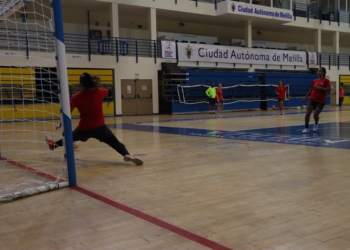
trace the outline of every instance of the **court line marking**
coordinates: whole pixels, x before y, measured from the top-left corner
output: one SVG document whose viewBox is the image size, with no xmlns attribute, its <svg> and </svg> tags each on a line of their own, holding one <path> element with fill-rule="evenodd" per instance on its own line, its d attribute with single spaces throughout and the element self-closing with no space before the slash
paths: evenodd
<svg viewBox="0 0 350 250">
<path fill-rule="evenodd" d="M 210 240 L 185 230 L 161 220 L 137 210 L 117 202 L 83 188 L 79 187 L 69 187 L 69 188 L 102 202 L 113 207 L 123 211 L 150 223 L 160 227 L 164 229 L 174 233 L 187 239 L 214 250 L 232 250 L 232 249 Z M 50 174 L 46 174 L 33 168 L 27 166 L 18 162 L 10 160 L 2 156 L 0 159 L 8 163 L 23 169 L 54 181 L 57 179 Z M 60 182 L 64 181 L 60 179 Z"/>
<path fill-rule="evenodd" d="M 57 178 L 49 174 L 45 173 L 42 172 L 33 168 L 27 166 L 18 162 L 8 159 L 4 157 L 0 157 L 0 160 L 6 161 L 5 162 L 18 167 L 25 170 L 38 175 L 42 177 L 46 178 L 52 181 L 56 181 L 57 179 Z M 60 179 L 59 182 L 65 182 L 64 180 Z"/>
<path fill-rule="evenodd" d="M 123 211 L 150 223 L 172 232 L 183 237 L 195 242 L 212 249 L 219 250 L 232 250 L 232 249 L 222 245 L 190 232 L 173 225 L 149 215 L 137 210 L 102 196 L 95 193 L 79 187 L 69 187 L 72 189 L 102 202 Z"/>
</svg>

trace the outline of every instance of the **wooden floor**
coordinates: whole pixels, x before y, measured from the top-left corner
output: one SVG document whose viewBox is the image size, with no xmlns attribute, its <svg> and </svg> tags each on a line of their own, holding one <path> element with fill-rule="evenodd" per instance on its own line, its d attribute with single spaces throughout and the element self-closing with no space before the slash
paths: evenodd
<svg viewBox="0 0 350 250">
<path fill-rule="evenodd" d="M 222 118 L 206 114 L 106 118 L 107 122 L 120 141 L 124 143 L 130 152 L 139 156 L 145 161 L 144 166 L 137 166 L 123 161 L 121 156 L 105 145 L 93 139 L 80 144 L 80 148 L 75 151 L 78 182 L 79 187 L 116 203 L 126 205 L 126 210 L 143 212 L 135 216 L 116 207 L 110 202 L 104 202 L 69 187 L 0 205 L 0 249 L 97 249 L 178 250 L 191 249 L 284 250 L 343 250 L 350 248 L 350 107 L 338 108 L 326 108 L 321 117 L 319 131 L 301 136 L 305 110 L 287 110 L 284 116 L 275 111 L 265 111 L 224 113 Z M 189 232 L 188 238 L 171 230 L 171 225 Z M 149 222 L 146 214 L 166 223 L 162 226 Z M 54 153 L 63 153 L 63 149 L 57 149 Z M 212 247 L 205 246 L 209 242 L 213 243 Z M 199 235 L 203 240 L 196 240 Z"/>
</svg>

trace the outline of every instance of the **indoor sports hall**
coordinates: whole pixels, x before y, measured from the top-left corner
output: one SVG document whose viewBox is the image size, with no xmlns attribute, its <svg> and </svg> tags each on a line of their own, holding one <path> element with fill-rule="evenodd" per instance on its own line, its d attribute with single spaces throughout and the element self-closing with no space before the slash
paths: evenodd
<svg viewBox="0 0 350 250">
<path fill-rule="evenodd" d="M 349 152 L 350 148 L 350 44 L 350 2 L 346 0 L 325 1 L 291 0 L 221 0 L 3 0 L 0 4 L 0 216 L 0 249 L 105 249 L 166 250 L 170 249 L 297 250 L 350 250 Z M 103 135 L 74 142 L 87 113 L 92 124 L 95 120 L 95 105 L 101 110 L 106 134 L 110 132 L 129 150 L 127 156 L 109 147 Z M 320 103 L 313 101 L 317 83 L 325 88 Z M 210 86 L 222 90 L 211 107 Z M 107 93 L 97 99 L 86 94 L 101 89 Z M 306 132 L 305 118 L 310 108 L 313 112 Z M 314 126 L 314 113 L 320 111 L 318 126 Z M 82 105 L 76 101 L 81 92 L 86 95 Z M 91 74 L 94 86 L 83 85 Z M 63 148 L 54 142 L 63 138 Z M 143 165 L 136 164 L 135 158 L 143 160 Z M 279 94 L 279 88 L 283 88 L 283 98 Z"/>
</svg>

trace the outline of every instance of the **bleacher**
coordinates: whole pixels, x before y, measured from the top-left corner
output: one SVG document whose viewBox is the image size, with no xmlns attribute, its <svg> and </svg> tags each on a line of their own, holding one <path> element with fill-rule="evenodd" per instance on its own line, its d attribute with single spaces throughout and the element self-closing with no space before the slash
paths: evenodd
<svg viewBox="0 0 350 250">
<path fill-rule="evenodd" d="M 72 97 L 72 95 L 76 94 L 82 90 L 83 90 L 82 86 L 79 84 L 71 84 L 69 87 L 70 97 Z M 99 84 L 99 88 L 108 89 L 114 92 L 114 85 L 112 84 Z M 113 95 L 112 97 L 105 97 L 103 101 L 104 102 L 110 102 L 114 99 Z"/>
<path fill-rule="evenodd" d="M 317 79 L 317 75 L 315 74 L 296 74 L 288 73 L 290 74 L 274 73 L 265 73 L 265 84 L 270 84 L 279 85 L 279 81 L 284 81 L 284 84 L 289 86 L 290 95 L 294 97 L 304 97 L 309 90 L 312 82 L 313 82 L 313 80 Z"/>
<path fill-rule="evenodd" d="M 287 107 L 294 107 L 302 105 L 301 101 L 308 91 L 313 80 L 317 78 L 317 74 L 299 73 L 275 73 L 229 72 L 201 71 L 185 71 L 187 80 L 180 85 L 176 84 L 172 84 L 172 113 L 206 112 L 208 108 L 208 98 L 205 93 L 211 83 L 215 83 L 216 88 L 220 82 L 223 87 L 223 93 L 225 106 L 225 110 L 241 110 L 262 109 L 271 108 L 277 105 L 277 96 L 275 90 L 278 85 L 280 80 L 284 81 L 285 85 L 289 85 L 290 93 L 292 97 L 285 105 Z M 237 86 L 233 88 L 225 88 L 225 87 Z M 258 86 L 247 87 L 250 85 L 256 85 Z M 329 97 L 326 102 L 329 103 Z"/>
<path fill-rule="evenodd" d="M 205 92 L 212 83 L 217 87 L 220 82 L 223 88 L 227 87 L 231 87 L 237 85 L 254 85 L 259 84 L 259 74 L 257 73 L 226 72 L 216 72 L 194 71 L 184 71 L 186 72 L 188 80 L 184 83 L 189 86 L 202 85 L 202 87 L 188 88 L 185 89 L 184 93 L 186 101 L 192 101 L 196 102 L 201 101 L 207 101 L 207 97 Z M 235 88 L 231 88 L 224 91 L 224 98 L 227 100 L 233 100 L 239 98 L 251 98 L 259 91 L 258 87 L 252 87 L 248 89 L 243 87 L 237 87 Z M 173 93 L 177 95 L 177 91 L 176 86 L 173 86 Z"/>
</svg>

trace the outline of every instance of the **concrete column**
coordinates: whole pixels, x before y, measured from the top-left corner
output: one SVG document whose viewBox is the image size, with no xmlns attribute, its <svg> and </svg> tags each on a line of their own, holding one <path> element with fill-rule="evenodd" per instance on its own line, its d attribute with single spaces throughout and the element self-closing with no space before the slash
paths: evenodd
<svg viewBox="0 0 350 250">
<path fill-rule="evenodd" d="M 110 11 L 111 21 L 111 37 L 118 37 L 120 36 L 119 31 L 119 16 L 118 5 L 117 3 L 113 3 L 112 2 Z"/>
<path fill-rule="evenodd" d="M 335 53 L 339 54 L 339 31 L 337 31 L 333 33 L 333 53 Z"/>
<path fill-rule="evenodd" d="M 152 40 L 157 40 L 157 22 L 156 9 L 154 8 L 150 8 L 149 11 L 148 23 L 149 37 Z"/>
<path fill-rule="evenodd" d="M 315 35 L 315 52 L 321 52 L 321 44 L 322 46 L 321 39 L 321 33 L 322 35 L 321 29 L 317 29 L 319 30 L 316 30 Z"/>
<path fill-rule="evenodd" d="M 251 20 L 247 20 L 246 22 L 245 20 L 245 46 L 249 48 L 253 47 L 252 46 L 252 22 Z"/>
</svg>

